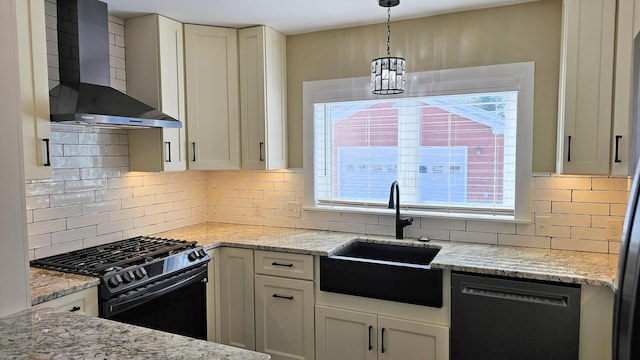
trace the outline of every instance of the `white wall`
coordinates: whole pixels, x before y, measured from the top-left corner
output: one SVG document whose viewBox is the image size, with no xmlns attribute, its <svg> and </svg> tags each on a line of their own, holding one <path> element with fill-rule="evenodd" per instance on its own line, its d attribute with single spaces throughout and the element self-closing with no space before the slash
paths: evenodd
<svg viewBox="0 0 640 360">
<path fill-rule="evenodd" d="M 0 98 L 0 102 L 2 131 L 0 131 L 0 163 L 2 167 L 0 175 L 0 262 L 0 317 L 23 310 L 30 306 L 30 296 L 26 252 L 26 238 L 23 166 L 20 101 L 19 93 L 17 31 L 15 12 L 15 1 L 25 0 L 0 0 L 0 46 L 3 50 L 0 54 L 0 83 L 6 88 Z"/>
</svg>

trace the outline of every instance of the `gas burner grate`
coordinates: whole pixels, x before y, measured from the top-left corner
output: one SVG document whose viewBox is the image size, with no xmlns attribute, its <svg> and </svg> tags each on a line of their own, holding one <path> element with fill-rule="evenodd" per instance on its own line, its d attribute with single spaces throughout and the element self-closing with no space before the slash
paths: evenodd
<svg viewBox="0 0 640 360">
<path fill-rule="evenodd" d="M 92 276 L 100 276 L 108 269 L 114 267 L 123 267 L 161 257 L 195 247 L 196 242 L 191 242 L 179 240 L 141 236 L 135 238 L 127 239 L 103 245 L 95 246 L 49 257 L 33 260 L 31 266 L 53 270 Z"/>
</svg>

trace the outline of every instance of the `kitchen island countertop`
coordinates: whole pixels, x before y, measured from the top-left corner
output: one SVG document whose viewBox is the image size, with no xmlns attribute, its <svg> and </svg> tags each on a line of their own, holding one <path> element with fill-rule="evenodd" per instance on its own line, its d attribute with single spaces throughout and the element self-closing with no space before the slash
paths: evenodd
<svg viewBox="0 0 640 360">
<path fill-rule="evenodd" d="M 0 359 L 164 359 L 199 359 L 222 360 L 265 360 L 270 359 L 269 355 L 196 339 L 89 316 L 65 312 L 60 312 L 46 308 L 28 310 L 0 319 Z"/>
</svg>

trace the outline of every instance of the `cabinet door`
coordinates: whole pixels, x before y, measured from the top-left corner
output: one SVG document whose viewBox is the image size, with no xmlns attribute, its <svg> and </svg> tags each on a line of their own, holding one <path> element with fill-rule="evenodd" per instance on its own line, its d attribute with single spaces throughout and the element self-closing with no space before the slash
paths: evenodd
<svg viewBox="0 0 640 360">
<path fill-rule="evenodd" d="M 254 312 L 253 251 L 248 249 L 220 248 L 220 313 L 221 333 L 220 339 L 222 343 L 255 351 Z"/>
<path fill-rule="evenodd" d="M 557 172 L 562 173 L 609 174 L 610 136 L 611 132 L 615 19 L 616 2 L 608 0 L 593 0 L 589 1 L 571 0 L 563 0 L 562 46 L 559 97 L 558 145 Z"/>
<path fill-rule="evenodd" d="M 216 279 L 216 272 L 217 261 L 216 257 L 217 251 L 213 250 L 208 250 L 207 253 L 211 259 L 208 265 L 208 281 L 206 287 L 206 300 L 207 322 L 207 341 L 219 342 L 220 341 L 218 337 L 219 332 L 217 327 L 218 323 L 219 310 L 218 307 L 219 287 L 215 287 L 220 283 Z"/>
<path fill-rule="evenodd" d="M 238 83 L 237 31 L 233 29 L 196 25 L 185 25 L 185 66 L 186 72 L 187 106 L 188 168 L 195 170 L 240 169 L 240 128 Z"/>
<path fill-rule="evenodd" d="M 449 360 L 449 335 L 448 328 L 440 326 L 397 319 L 380 316 L 378 318 L 379 337 L 378 358 L 380 360 L 388 359 L 399 360 Z"/>
<path fill-rule="evenodd" d="M 283 278 L 270 276 L 255 275 L 256 341 L 256 350 L 270 354 L 273 360 L 286 360 L 299 359 L 314 360 L 314 322 L 313 309 L 314 305 L 313 282 L 309 281 Z"/>
<path fill-rule="evenodd" d="M 15 2 L 16 8 L 18 35 L 18 47 L 20 83 L 20 93 L 22 105 L 22 114 L 24 163 L 25 179 L 43 179 L 50 178 L 52 174 L 50 151 L 50 123 L 46 45 L 44 0 L 24 0 Z"/>
<path fill-rule="evenodd" d="M 377 319 L 376 315 L 320 306 L 316 306 L 315 311 L 315 316 L 316 356 L 317 360 L 377 360 Z"/>
<path fill-rule="evenodd" d="M 127 69 L 127 90 L 128 94 L 183 122 L 183 128 L 149 129 L 129 129 L 129 150 L 130 170 L 135 171 L 173 171 L 186 170 L 186 152 L 185 103 L 183 27 L 180 23 L 155 14 L 126 20 L 125 24 L 126 34 L 125 38 Z"/>
<path fill-rule="evenodd" d="M 269 170 L 287 168 L 286 85 L 286 37 L 272 29 L 264 26 L 240 29 L 239 34 L 240 91 L 242 134 L 242 168 L 247 169 L 264 169 Z"/>
</svg>

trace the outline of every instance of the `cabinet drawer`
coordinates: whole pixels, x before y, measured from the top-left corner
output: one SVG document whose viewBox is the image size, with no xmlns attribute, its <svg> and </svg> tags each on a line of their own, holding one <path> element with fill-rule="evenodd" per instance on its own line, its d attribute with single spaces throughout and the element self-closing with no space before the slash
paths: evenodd
<svg viewBox="0 0 640 360">
<path fill-rule="evenodd" d="M 307 255 L 296 254 L 276 252 L 262 251 L 254 251 L 255 273 L 277 276 L 301 279 L 309 280 L 313 280 L 313 256 Z"/>
<path fill-rule="evenodd" d="M 67 295 L 43 303 L 37 306 L 40 307 L 47 307 L 62 311 L 69 311 L 90 316 L 98 316 L 98 301 L 97 286 L 77 292 Z"/>
</svg>

